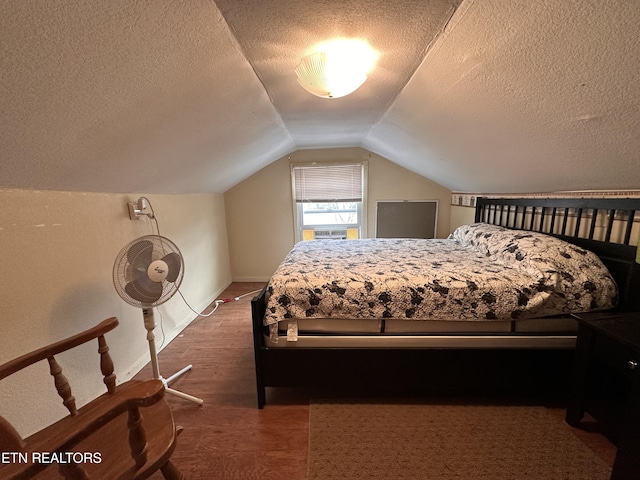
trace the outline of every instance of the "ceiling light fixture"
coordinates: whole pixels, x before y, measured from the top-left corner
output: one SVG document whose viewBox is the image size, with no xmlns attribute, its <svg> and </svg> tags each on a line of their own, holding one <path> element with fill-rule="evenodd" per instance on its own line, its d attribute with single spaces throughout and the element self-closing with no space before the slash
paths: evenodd
<svg viewBox="0 0 640 480">
<path fill-rule="evenodd" d="M 360 87 L 367 78 L 368 72 L 373 68 L 378 56 L 366 43 L 358 40 L 340 39 L 321 45 L 316 52 L 305 56 L 295 70 L 299 84 L 313 95 L 324 98 L 338 98 L 350 94 Z"/>
</svg>

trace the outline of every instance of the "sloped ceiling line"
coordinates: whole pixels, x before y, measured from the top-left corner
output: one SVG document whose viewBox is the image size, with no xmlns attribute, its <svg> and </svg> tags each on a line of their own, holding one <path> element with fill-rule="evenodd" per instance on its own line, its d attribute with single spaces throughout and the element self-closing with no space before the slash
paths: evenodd
<svg viewBox="0 0 640 480">
<path fill-rule="evenodd" d="M 454 17 L 459 9 L 458 6 L 460 2 L 451 2 L 451 7 L 442 27 L 427 44 L 424 48 L 415 67 L 411 72 L 407 81 L 399 85 L 398 89 L 394 95 L 390 96 L 388 103 L 381 108 L 380 115 L 372 124 L 368 132 L 364 136 L 362 145 L 364 145 L 364 139 L 366 139 L 375 125 L 381 121 L 386 113 L 393 104 L 404 89 L 408 82 L 410 82 L 417 71 L 425 61 L 431 49 L 444 37 L 445 37 Z M 468 0 L 469 4 L 474 0 Z"/>
</svg>

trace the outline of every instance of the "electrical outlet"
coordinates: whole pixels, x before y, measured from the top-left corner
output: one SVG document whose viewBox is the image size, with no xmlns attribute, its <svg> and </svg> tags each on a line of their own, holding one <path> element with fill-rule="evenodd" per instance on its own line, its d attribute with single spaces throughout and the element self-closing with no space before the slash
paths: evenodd
<svg viewBox="0 0 640 480">
<path fill-rule="evenodd" d="M 128 202 L 128 206 L 129 216 L 131 220 L 135 220 L 139 218 L 141 214 L 141 210 L 138 207 L 138 203 L 136 202 Z"/>
</svg>

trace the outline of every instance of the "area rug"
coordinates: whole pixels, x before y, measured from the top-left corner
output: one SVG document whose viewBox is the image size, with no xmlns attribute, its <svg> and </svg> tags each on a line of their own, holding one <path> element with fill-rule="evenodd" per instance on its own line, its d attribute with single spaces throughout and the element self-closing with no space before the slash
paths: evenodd
<svg viewBox="0 0 640 480">
<path fill-rule="evenodd" d="M 345 400 L 319 401 L 313 400 L 310 409 L 309 480 L 352 479 L 384 480 L 407 479 L 450 479 L 465 480 L 480 479 L 593 480 L 610 478 L 611 469 L 572 433 L 566 425 L 546 411 L 544 407 L 529 406 L 481 405 L 455 405 L 420 403 L 408 401 L 361 401 Z"/>
</svg>

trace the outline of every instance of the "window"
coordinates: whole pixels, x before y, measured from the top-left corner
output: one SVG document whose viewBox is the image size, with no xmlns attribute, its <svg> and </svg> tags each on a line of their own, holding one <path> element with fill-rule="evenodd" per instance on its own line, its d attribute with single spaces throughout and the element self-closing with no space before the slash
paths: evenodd
<svg viewBox="0 0 640 480">
<path fill-rule="evenodd" d="M 296 241 L 315 239 L 343 239 L 360 238 L 365 217 L 364 206 L 364 188 L 366 176 L 366 163 L 336 165 L 330 164 L 296 165 L 292 166 L 292 177 L 296 216 Z"/>
</svg>

